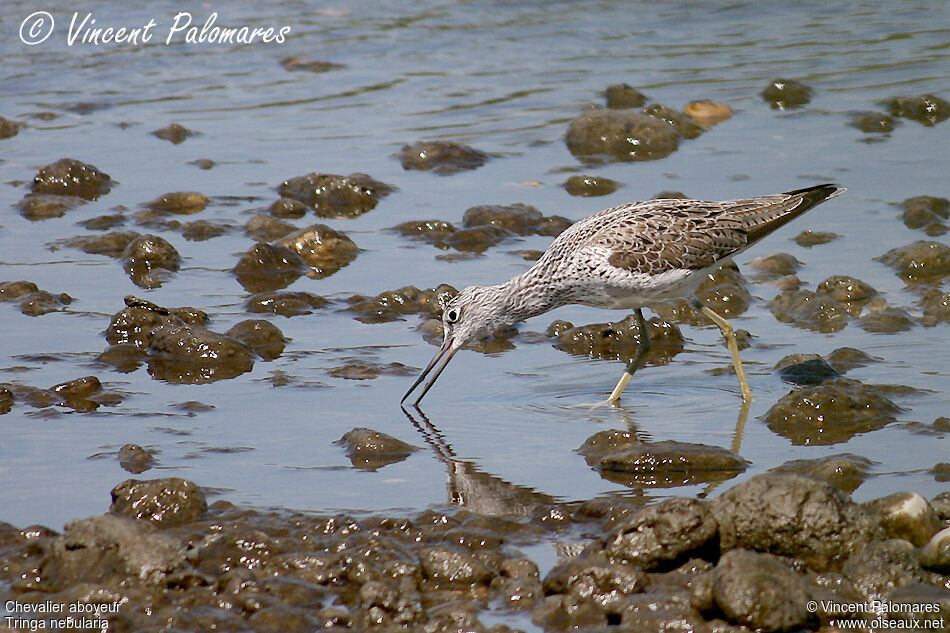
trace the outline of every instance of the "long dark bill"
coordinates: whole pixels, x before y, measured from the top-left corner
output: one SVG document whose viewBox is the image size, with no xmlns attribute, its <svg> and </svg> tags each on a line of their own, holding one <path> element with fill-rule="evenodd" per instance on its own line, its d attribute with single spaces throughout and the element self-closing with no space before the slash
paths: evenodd
<svg viewBox="0 0 950 633">
<path fill-rule="evenodd" d="M 457 349 L 453 349 L 451 337 L 447 337 L 438 351 L 417 379 L 406 393 L 400 402 L 402 404 L 416 388 L 431 372 L 431 376 L 424 386 L 420 395 L 412 404 L 416 407 L 433 385 L 454 355 Z"/>
</svg>

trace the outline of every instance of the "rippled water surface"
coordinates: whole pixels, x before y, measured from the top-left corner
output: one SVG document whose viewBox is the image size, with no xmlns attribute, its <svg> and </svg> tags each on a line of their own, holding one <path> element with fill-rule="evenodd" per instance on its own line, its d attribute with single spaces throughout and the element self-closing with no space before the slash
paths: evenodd
<svg viewBox="0 0 950 633">
<path fill-rule="evenodd" d="M 868 135 L 847 124 L 855 111 L 881 110 L 879 100 L 928 92 L 950 99 L 950 11 L 942 2 L 602 3 L 394 2 L 358 3 L 208 3 L 189 9 L 199 25 L 215 10 L 220 24 L 293 27 L 286 42 L 235 46 L 163 41 L 180 5 L 160 1 L 144 11 L 104 2 L 88 5 L 98 24 L 130 27 L 156 20 L 154 41 L 136 46 L 66 43 L 72 8 L 50 10 L 57 23 L 50 39 L 33 47 L 22 44 L 16 34 L 35 3 L 7 2 L 0 12 L 0 116 L 26 124 L 15 137 L 0 141 L 0 281 L 23 280 L 76 299 L 63 310 L 36 317 L 23 316 L 14 303 L 0 303 L 0 381 L 43 388 L 92 374 L 122 401 L 86 413 L 20 401 L 0 417 L 0 520 L 51 525 L 108 509 L 109 490 L 132 475 L 121 469 L 115 452 L 131 442 L 155 450 L 158 465 L 140 477 L 181 476 L 237 503 L 314 510 L 412 510 L 460 498 L 481 510 L 509 510 L 551 498 L 574 501 L 602 494 L 697 494 L 702 487 L 632 490 L 602 479 L 574 450 L 595 431 L 630 428 L 649 441 L 670 439 L 729 447 L 741 440 L 740 454 L 753 463 L 743 478 L 791 460 L 849 453 L 872 459 L 871 477 L 854 493 L 861 500 L 908 488 L 929 497 L 947 487 L 927 471 L 948 456 L 947 440 L 931 424 L 950 410 L 946 324 L 889 334 L 867 332 L 856 322 L 827 335 L 777 321 L 766 304 L 780 291 L 744 266 L 754 258 L 781 250 L 805 262 L 798 274 L 808 289 L 833 274 L 852 274 L 919 319 L 918 293 L 875 257 L 918 239 L 948 240 L 905 227 L 896 203 L 915 195 L 947 196 L 948 122 L 929 127 L 906 119 L 889 135 Z M 706 200 L 766 194 L 828 181 L 840 182 L 849 192 L 772 235 L 739 257 L 755 300 L 734 323 L 755 336 L 743 355 L 755 397 L 739 438 L 740 396 L 716 328 L 682 326 L 687 348 L 667 365 L 646 367 L 631 383 L 620 408 L 579 408 L 604 397 L 622 372 L 622 363 L 568 355 L 538 335 L 555 317 L 579 324 L 620 320 L 624 313 L 566 307 L 523 324 L 511 350 L 492 354 L 460 352 L 423 404 L 428 420 L 441 434 L 421 433 L 398 407 L 399 398 L 436 349 L 421 339 L 418 316 L 381 324 L 362 323 L 345 310 L 347 297 L 400 288 L 497 283 L 529 267 L 517 250 L 546 248 L 550 237 L 511 238 L 477 256 L 461 256 L 386 230 L 404 221 L 438 218 L 458 224 L 471 205 L 523 203 L 575 220 L 600 209 L 674 189 Z M 322 222 L 350 236 L 362 250 L 353 263 L 323 280 L 301 277 L 288 290 L 312 292 L 334 301 L 308 316 L 268 317 L 291 340 L 281 356 L 231 380 L 179 386 L 151 378 L 146 367 L 123 374 L 95 359 L 107 347 L 102 333 L 129 293 L 167 307 L 192 306 L 208 312 L 218 333 L 245 319 L 246 292 L 229 271 L 253 242 L 242 226 L 278 198 L 277 184 L 310 172 L 367 174 L 399 188 L 370 212 L 352 219 L 301 218 L 297 227 Z M 911 386 L 918 391 L 893 396 L 903 409 L 895 423 L 834 445 L 799 446 L 771 431 L 759 417 L 790 389 L 772 368 L 785 354 L 827 352 L 848 345 L 882 359 L 847 374 L 866 383 Z M 660 161 L 584 165 L 569 153 L 563 140 L 569 121 L 621 81 L 674 109 L 694 99 L 715 99 L 732 107 L 735 115 Z M 159 233 L 184 257 L 181 269 L 155 290 L 136 288 L 115 259 L 54 245 L 57 240 L 96 233 L 76 223 L 109 213 L 126 216 L 125 230 Z M 108 194 L 47 220 L 29 219 L 17 207 L 37 169 L 65 156 L 94 165 L 119 183 Z M 193 218 L 233 226 L 221 237 L 189 242 L 179 231 L 136 226 L 143 203 L 175 191 L 201 191 L 212 203 Z M 395 153 L 421 138 L 463 141 L 494 156 L 484 167 L 448 176 L 403 169 Z M 370 427 L 426 449 L 376 471 L 355 470 L 336 440 L 354 427 Z M 771 80 L 794 77 L 815 90 L 810 103 L 795 110 L 775 110 L 758 95 Z M 624 183 L 614 194 L 599 198 L 571 197 L 561 185 L 573 173 L 597 174 Z M 333 377 L 329 370 L 351 362 L 415 368 L 365 381 Z M 291 56 L 343 65 L 323 73 L 286 70 L 279 61 Z M 201 133 L 176 146 L 149 133 L 174 122 Z M 803 248 L 791 239 L 807 228 L 843 236 L 825 245 Z M 437 439 L 463 463 L 448 468 L 432 447 Z M 213 169 L 198 169 L 198 158 L 215 161 Z"/>
</svg>

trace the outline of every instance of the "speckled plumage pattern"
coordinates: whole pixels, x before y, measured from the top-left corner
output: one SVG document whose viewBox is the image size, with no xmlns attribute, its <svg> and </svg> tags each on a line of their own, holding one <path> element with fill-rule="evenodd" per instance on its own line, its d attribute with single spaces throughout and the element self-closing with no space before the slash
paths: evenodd
<svg viewBox="0 0 950 633">
<path fill-rule="evenodd" d="M 676 199 L 657 199 L 616 206 L 580 220 L 559 235 L 530 270 L 500 285 L 467 287 L 448 304 L 443 314 L 445 337 L 442 348 L 407 394 L 444 358 L 418 400 L 422 398 L 456 350 L 468 342 L 560 306 L 574 303 L 600 307 L 638 310 L 679 298 L 690 298 L 701 281 L 729 259 L 784 224 L 844 190 L 830 183 L 779 194 L 716 202 Z M 726 319 L 708 313 L 729 341 L 732 334 Z M 744 379 L 733 339 L 729 346 L 742 383 Z"/>
</svg>

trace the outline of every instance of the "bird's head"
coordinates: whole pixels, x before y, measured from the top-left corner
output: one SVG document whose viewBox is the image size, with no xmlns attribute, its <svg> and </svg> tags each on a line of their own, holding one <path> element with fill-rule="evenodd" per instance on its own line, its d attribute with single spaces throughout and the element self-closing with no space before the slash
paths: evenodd
<svg viewBox="0 0 950 633">
<path fill-rule="evenodd" d="M 469 286 L 457 294 L 445 307 L 442 314 L 443 334 L 443 342 L 430 362 L 404 396 L 402 403 L 431 372 L 431 376 L 413 404 L 417 405 L 436 381 L 458 349 L 469 343 L 491 335 L 499 328 L 510 324 L 507 314 L 504 290 L 499 286 Z"/>
</svg>

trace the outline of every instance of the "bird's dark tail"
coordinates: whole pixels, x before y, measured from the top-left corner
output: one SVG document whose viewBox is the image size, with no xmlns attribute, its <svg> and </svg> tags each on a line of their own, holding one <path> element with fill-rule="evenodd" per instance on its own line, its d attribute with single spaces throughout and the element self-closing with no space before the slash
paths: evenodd
<svg viewBox="0 0 950 633">
<path fill-rule="evenodd" d="M 753 243 L 821 203 L 846 191 L 835 184 L 822 184 L 779 194 L 750 200 L 750 205 L 737 214 L 745 223 L 749 244 Z"/>
</svg>

